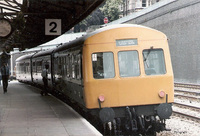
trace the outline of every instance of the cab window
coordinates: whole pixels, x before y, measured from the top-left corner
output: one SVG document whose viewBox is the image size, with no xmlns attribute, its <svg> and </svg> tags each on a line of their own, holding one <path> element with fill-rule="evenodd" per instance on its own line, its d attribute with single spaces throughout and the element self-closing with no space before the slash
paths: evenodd
<svg viewBox="0 0 200 136">
<path fill-rule="evenodd" d="M 114 61 L 113 53 L 111 52 L 102 52 L 98 53 L 93 53 L 92 56 L 93 73 L 93 77 L 96 79 L 114 78 L 113 77 L 115 76 Z"/>
<path fill-rule="evenodd" d="M 139 76 L 140 74 L 139 61 L 138 56 L 138 52 L 136 51 L 122 51 L 118 52 L 118 57 L 119 67 L 120 77 L 132 77 Z"/>
<path fill-rule="evenodd" d="M 164 54 L 162 49 L 147 49 L 149 50 L 144 50 L 143 53 L 143 59 L 145 71 L 146 76 L 147 75 L 161 75 L 166 73 L 166 69 L 165 65 Z"/>
</svg>

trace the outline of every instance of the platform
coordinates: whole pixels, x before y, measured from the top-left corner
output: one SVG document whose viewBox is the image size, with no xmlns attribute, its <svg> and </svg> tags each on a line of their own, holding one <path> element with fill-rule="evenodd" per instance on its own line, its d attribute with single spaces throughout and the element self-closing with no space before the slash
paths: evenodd
<svg viewBox="0 0 200 136">
<path fill-rule="evenodd" d="M 4 94 L 3 91 L 2 84 L 0 87 L 0 136 L 100 136 L 101 134 L 89 123 L 71 108 L 69 106 L 50 95 L 51 96 L 40 96 L 40 89 L 36 88 L 32 86 L 20 83 L 17 81 L 10 81 L 8 88 L 8 92 Z"/>
</svg>

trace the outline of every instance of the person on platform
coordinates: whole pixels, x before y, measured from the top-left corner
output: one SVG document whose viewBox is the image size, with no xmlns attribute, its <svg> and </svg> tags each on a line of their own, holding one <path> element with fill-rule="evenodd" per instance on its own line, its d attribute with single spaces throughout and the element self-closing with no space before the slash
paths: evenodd
<svg viewBox="0 0 200 136">
<path fill-rule="evenodd" d="M 46 64 L 44 69 L 43 69 L 41 74 L 44 85 L 44 89 L 41 91 L 41 95 L 45 95 L 43 94 L 48 95 L 48 72 L 49 66 L 50 65 Z"/>
<path fill-rule="evenodd" d="M 8 82 L 9 76 L 10 75 L 9 68 L 7 64 L 8 63 L 3 63 L 3 66 L 1 68 L 1 73 L 2 77 L 3 85 L 4 94 L 7 93 Z"/>
</svg>

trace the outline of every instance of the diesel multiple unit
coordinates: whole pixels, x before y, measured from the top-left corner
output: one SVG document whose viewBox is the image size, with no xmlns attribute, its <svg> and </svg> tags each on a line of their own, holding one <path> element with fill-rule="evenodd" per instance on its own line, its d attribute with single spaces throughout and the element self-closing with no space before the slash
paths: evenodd
<svg viewBox="0 0 200 136">
<path fill-rule="evenodd" d="M 172 109 L 171 107 L 174 100 L 173 78 L 173 74 L 167 37 L 163 33 L 153 29 L 137 25 L 122 24 L 118 25 L 108 26 L 95 31 L 73 41 L 64 44 L 54 49 L 23 56 L 16 60 L 17 78 L 19 81 L 41 86 L 43 85 L 41 73 L 46 64 L 49 64 L 48 79 L 48 85 L 50 93 L 58 93 L 64 96 L 69 100 L 76 104 L 86 112 L 100 119 L 104 127 L 105 134 L 109 132 L 113 135 L 128 134 L 154 134 L 157 132 L 165 130 L 165 119 L 168 119 L 172 113 Z"/>
</svg>

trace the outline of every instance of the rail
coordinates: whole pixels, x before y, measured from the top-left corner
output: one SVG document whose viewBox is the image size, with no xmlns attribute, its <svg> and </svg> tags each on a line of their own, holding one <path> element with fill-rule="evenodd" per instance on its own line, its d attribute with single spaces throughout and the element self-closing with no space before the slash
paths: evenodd
<svg viewBox="0 0 200 136">
<path fill-rule="evenodd" d="M 176 102 L 174 102 L 173 105 L 180 107 L 188 108 L 194 111 L 199 111 L 200 113 L 200 107 L 190 105 Z"/>
<path fill-rule="evenodd" d="M 193 105 L 193 106 L 189 104 L 190 103 L 185 104 L 182 102 L 174 102 L 173 106 L 174 105 L 175 107 L 173 109 L 173 115 L 176 116 L 186 119 L 191 120 L 195 122 L 200 122 L 200 117 L 198 116 L 200 111 L 200 107 L 196 106 Z M 189 100 L 193 103 L 195 101 L 199 102 L 200 100 L 200 94 L 199 89 L 200 91 L 200 85 L 191 84 L 175 83 L 174 86 L 176 87 L 187 88 L 185 89 L 175 89 L 174 92 L 175 92 L 174 96 L 179 99 L 180 97 L 182 101 L 182 98 Z M 189 89 L 196 89 L 194 90 L 187 90 Z"/>
<path fill-rule="evenodd" d="M 179 117 L 188 119 L 196 122 L 200 122 L 200 118 L 195 116 L 190 115 L 176 111 L 173 111 L 173 116 L 178 116 Z"/>
<path fill-rule="evenodd" d="M 174 86 L 177 87 L 191 88 L 194 89 L 200 89 L 200 85 L 194 84 L 190 84 L 178 83 L 174 83 Z"/>
</svg>

